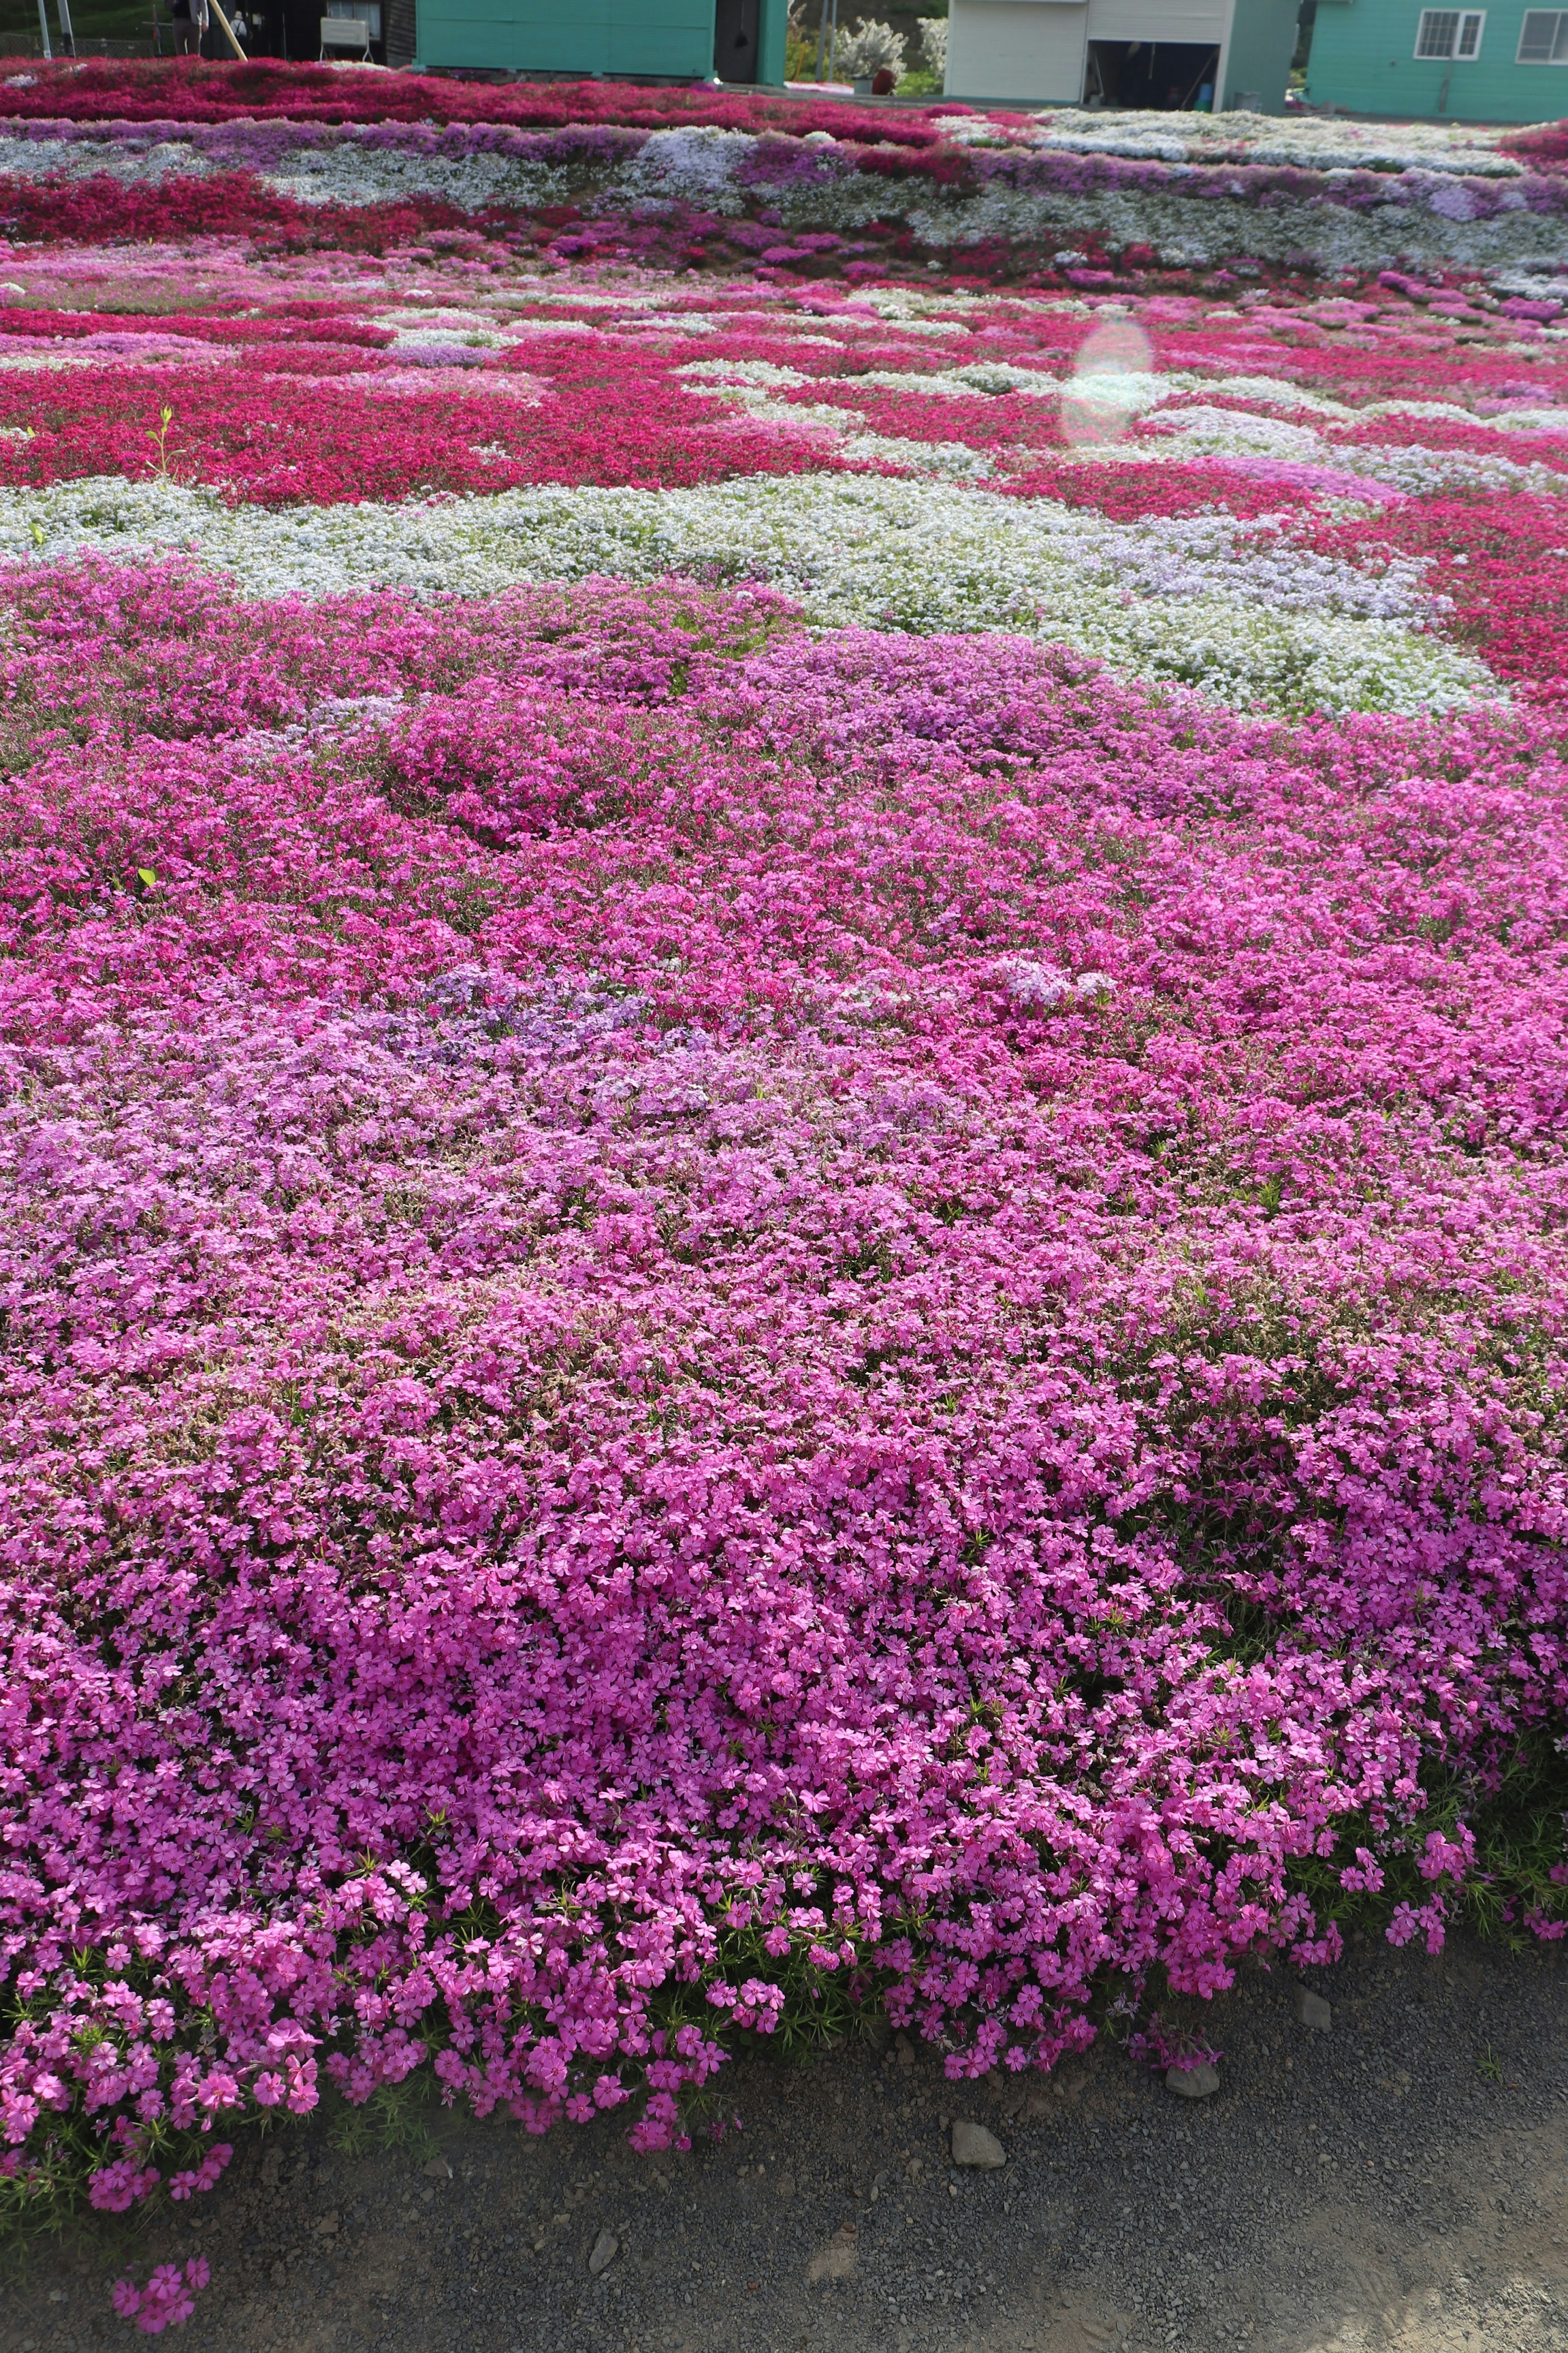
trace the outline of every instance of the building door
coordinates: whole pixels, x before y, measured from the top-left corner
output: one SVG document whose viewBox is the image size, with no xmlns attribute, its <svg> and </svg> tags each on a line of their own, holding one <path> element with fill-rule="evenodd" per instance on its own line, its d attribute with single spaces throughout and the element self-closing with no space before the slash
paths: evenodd
<svg viewBox="0 0 1568 2353">
<path fill-rule="evenodd" d="M 721 80 L 731 83 L 753 83 L 758 79 L 761 0 L 716 0 L 714 69 Z"/>
<path fill-rule="evenodd" d="M 1118 40 L 1089 40 L 1085 97 L 1109 108 L 1183 111 L 1213 104 L 1219 58 L 1219 48 L 1203 44 Z"/>
</svg>

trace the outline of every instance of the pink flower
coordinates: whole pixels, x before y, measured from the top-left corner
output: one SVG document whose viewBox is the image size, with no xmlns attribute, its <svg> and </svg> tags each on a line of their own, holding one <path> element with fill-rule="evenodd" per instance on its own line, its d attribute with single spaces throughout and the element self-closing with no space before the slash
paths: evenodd
<svg viewBox="0 0 1568 2353">
<path fill-rule="evenodd" d="M 140 2332 L 153 2336 L 185 2323 L 195 2309 L 195 2295 L 208 2285 L 211 2273 L 205 2258 L 196 2257 L 187 2263 L 183 2273 L 173 2263 L 156 2266 L 144 2287 L 139 2290 L 129 2276 L 115 2283 L 110 2294 L 113 2308 L 121 2317 L 133 2321 Z"/>
</svg>

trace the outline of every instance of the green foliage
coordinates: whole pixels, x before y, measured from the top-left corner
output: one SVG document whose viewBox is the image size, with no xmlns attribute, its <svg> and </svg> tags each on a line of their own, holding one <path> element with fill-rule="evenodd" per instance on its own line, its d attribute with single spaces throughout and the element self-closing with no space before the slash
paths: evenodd
<svg viewBox="0 0 1568 2353">
<path fill-rule="evenodd" d="M 437 2095 L 435 2079 L 427 2068 L 420 2068 L 400 2084 L 379 2086 L 363 2105 L 352 2105 L 333 2089 L 324 2103 L 331 2147 L 346 2157 L 356 2158 L 374 2151 L 403 2153 L 417 2165 L 437 2154 L 437 2141 L 429 2121 Z"/>
<path fill-rule="evenodd" d="M 1383 1933 L 1402 1902 L 1418 1909 L 1436 1891 L 1416 1866 L 1425 1841 L 1434 1830 L 1452 1837 L 1461 1822 L 1476 1841 L 1475 1864 L 1460 1886 L 1440 1883 L 1451 1926 L 1463 1925 L 1483 1937 L 1500 1936 L 1517 1951 L 1531 1943 L 1534 1925 L 1568 1921 L 1568 1890 L 1551 1876 L 1568 1858 L 1568 1760 L 1548 1728 L 1537 1725 L 1521 1736 L 1512 1749 L 1497 1756 L 1486 1775 L 1457 1774 L 1439 1761 L 1429 1762 L 1420 1776 L 1426 1803 L 1401 1822 L 1379 1824 L 1363 1815 L 1342 1831 L 1330 1855 L 1302 1858 L 1292 1867 L 1292 1883 L 1310 1897 L 1321 1919 Z M 1374 1855 L 1385 1877 L 1377 1893 L 1345 1890 L 1339 1877 L 1363 1846 Z"/>
</svg>

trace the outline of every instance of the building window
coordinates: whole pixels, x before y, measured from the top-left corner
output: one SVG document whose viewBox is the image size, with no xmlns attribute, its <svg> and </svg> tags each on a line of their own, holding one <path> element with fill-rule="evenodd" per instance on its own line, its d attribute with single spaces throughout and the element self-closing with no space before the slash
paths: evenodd
<svg viewBox="0 0 1568 2353">
<path fill-rule="evenodd" d="M 1479 56 L 1486 12 L 1441 9 L 1428 9 L 1422 11 L 1414 55 L 1417 60 L 1473 60 Z"/>
<path fill-rule="evenodd" d="M 1519 63 L 1568 65 L 1568 10 L 1529 10 L 1524 14 L 1516 58 Z"/>
</svg>

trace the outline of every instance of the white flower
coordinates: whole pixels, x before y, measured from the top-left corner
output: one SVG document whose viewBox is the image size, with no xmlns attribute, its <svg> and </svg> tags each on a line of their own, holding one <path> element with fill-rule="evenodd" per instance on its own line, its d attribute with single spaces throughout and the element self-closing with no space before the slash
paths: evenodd
<svg viewBox="0 0 1568 2353">
<path fill-rule="evenodd" d="M 999 959 L 992 968 L 994 976 L 1015 1000 L 1025 1007 L 1045 1008 L 1057 1005 L 1073 994 L 1073 983 L 1058 969 L 1019 955 Z"/>
<path fill-rule="evenodd" d="M 742 204 L 732 181 L 735 165 L 752 153 L 757 142 L 747 133 L 708 126 L 685 126 L 654 132 L 628 167 L 616 176 L 626 195 L 683 199 L 725 214 L 739 213 Z"/>
<path fill-rule="evenodd" d="M 1507 127 L 1489 130 L 1472 125 L 1412 123 L 1393 125 L 1318 117 L 1294 119 L 1224 114 L 1152 118 L 1145 112 L 1112 112 L 1056 108 L 1036 119 L 1028 132 L 1008 134 L 1041 148 L 1200 164 L 1288 164 L 1299 169 L 1331 172 L 1352 169 L 1504 177 L 1518 175 L 1524 167 L 1500 147 Z"/>
<path fill-rule="evenodd" d="M 1310 428 L 1237 410 L 1211 406 L 1196 406 L 1163 414 L 1144 423 L 1142 432 L 1179 445 L 1183 459 L 1204 454 L 1262 454 L 1282 459 L 1324 462 L 1327 450 L 1321 436 Z"/>
<path fill-rule="evenodd" d="M 815 380 L 798 370 L 757 359 L 726 359 L 699 360 L 682 364 L 672 372 L 683 379 L 692 380 L 692 389 L 701 392 L 710 385 L 717 389 L 748 386 L 790 388 L 804 386 Z"/>
<path fill-rule="evenodd" d="M 870 18 L 862 20 L 837 39 L 834 53 L 835 71 L 850 79 L 871 77 L 887 68 L 898 75 L 903 71 L 906 45 L 904 37 L 884 22 Z"/>
<path fill-rule="evenodd" d="M 1100 971 L 1086 971 L 1074 981 L 1058 968 L 1019 955 L 998 959 L 990 970 L 1016 1003 L 1033 1009 L 1046 1009 L 1072 1000 L 1090 1004 L 1110 997 L 1115 987 L 1110 976 Z"/>
</svg>

